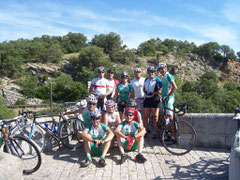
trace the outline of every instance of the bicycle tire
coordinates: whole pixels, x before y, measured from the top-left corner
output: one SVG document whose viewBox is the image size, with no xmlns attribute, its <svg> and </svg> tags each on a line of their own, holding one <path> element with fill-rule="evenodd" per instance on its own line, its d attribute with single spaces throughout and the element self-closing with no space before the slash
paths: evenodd
<svg viewBox="0 0 240 180">
<path fill-rule="evenodd" d="M 23 136 L 27 138 L 32 140 L 37 146 L 40 152 L 42 152 L 44 150 L 45 144 L 45 135 L 41 128 L 36 125 L 34 126 L 33 133 L 31 133 L 31 124 L 27 124 L 22 127 L 21 126 L 21 131 L 20 133 L 18 128 L 17 128 L 11 133 L 13 134 Z"/>
<path fill-rule="evenodd" d="M 78 120 L 81 124 L 81 128 L 85 127 L 84 126 L 82 122 L 83 121 L 81 121 L 77 119 L 69 119 L 67 120 L 62 122 L 61 124 L 59 133 L 61 140 L 65 146 L 72 149 L 74 148 L 78 148 L 83 144 L 83 140 L 77 137 L 77 133 L 78 131 L 75 127 L 75 121 Z M 78 130 L 82 130 L 84 129 L 80 129 Z"/>
<path fill-rule="evenodd" d="M 42 160 L 41 155 L 39 151 L 37 146 L 30 140 L 24 137 L 15 135 L 17 136 L 15 136 L 9 139 L 10 141 L 11 142 L 7 145 L 10 146 L 7 148 L 9 153 L 18 157 L 22 160 L 23 164 L 23 174 L 30 174 L 37 171 L 40 168 Z"/>
<path fill-rule="evenodd" d="M 162 133 L 162 141 L 163 145 L 167 151 L 174 155 L 182 155 L 186 154 L 192 150 L 195 147 L 197 138 L 197 134 L 195 130 L 192 125 L 188 122 L 184 120 L 180 120 L 174 124 L 175 122 L 173 121 L 167 125 L 164 129 Z M 175 125 L 175 134 L 176 132 L 175 138 L 173 135 L 172 137 L 171 128 L 174 125 Z"/>
</svg>

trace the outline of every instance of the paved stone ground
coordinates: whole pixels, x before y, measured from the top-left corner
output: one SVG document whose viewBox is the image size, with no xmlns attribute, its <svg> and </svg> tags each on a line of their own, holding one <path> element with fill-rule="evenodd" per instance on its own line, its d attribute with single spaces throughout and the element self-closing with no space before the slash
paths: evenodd
<svg viewBox="0 0 240 180">
<path fill-rule="evenodd" d="M 143 152 L 148 161 L 143 164 L 135 163 L 134 159 L 137 152 L 133 152 L 127 153 L 129 157 L 125 164 L 119 165 L 119 160 L 120 158 L 118 148 L 117 146 L 110 150 L 106 157 L 107 166 L 103 168 L 98 165 L 99 158 L 93 156 L 93 164 L 86 168 L 82 168 L 81 165 L 85 158 L 84 148 L 82 147 L 76 150 L 71 150 L 64 148 L 63 150 L 51 151 L 47 153 L 42 153 L 42 164 L 39 170 L 31 175 L 25 175 L 23 179 L 28 180 L 46 179 L 49 180 L 77 180 L 84 179 L 88 180 L 93 179 L 97 180 L 103 179 L 105 180 L 112 179 L 116 180 L 121 179 L 144 179 L 161 179 L 165 180 L 174 179 L 217 179 L 215 180 L 224 179 L 228 180 L 228 175 L 229 161 L 227 160 L 230 153 L 229 150 L 210 149 L 196 148 L 189 153 L 183 156 L 175 156 L 167 152 L 158 140 L 152 140 L 149 136 L 145 141 L 144 150 Z"/>
</svg>

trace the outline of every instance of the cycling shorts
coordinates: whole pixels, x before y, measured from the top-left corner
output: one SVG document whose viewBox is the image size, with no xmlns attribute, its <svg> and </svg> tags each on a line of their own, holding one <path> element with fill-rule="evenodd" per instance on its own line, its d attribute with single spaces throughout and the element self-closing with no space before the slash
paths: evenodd
<svg viewBox="0 0 240 180">
<path fill-rule="evenodd" d="M 175 101 L 174 97 L 172 97 L 169 99 L 168 100 L 166 103 L 166 108 L 169 108 L 166 110 L 166 114 L 169 115 L 173 115 L 173 111 L 170 111 L 173 110 L 174 107 L 173 106 Z M 164 110 L 165 106 L 164 101 L 162 104 Z M 167 110 L 170 109 L 171 109 L 171 110 Z"/>
<path fill-rule="evenodd" d="M 91 143 L 91 155 L 94 156 L 101 156 L 102 154 L 104 145 L 102 144 L 101 146 L 97 147 L 96 148 L 94 143 Z"/>
<path fill-rule="evenodd" d="M 123 142 L 123 146 L 125 151 L 136 151 L 134 150 L 138 149 L 138 143 L 136 139 L 130 150 L 127 149 L 128 143 L 124 138 Z"/>
<path fill-rule="evenodd" d="M 152 98 L 145 98 L 144 102 L 143 103 L 143 108 L 159 108 L 160 98 L 158 97 L 159 98 L 155 97 L 150 97 Z"/>
</svg>

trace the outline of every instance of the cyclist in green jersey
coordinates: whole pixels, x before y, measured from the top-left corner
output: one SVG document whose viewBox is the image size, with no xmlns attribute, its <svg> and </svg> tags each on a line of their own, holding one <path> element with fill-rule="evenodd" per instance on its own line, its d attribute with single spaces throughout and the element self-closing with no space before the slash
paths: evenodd
<svg viewBox="0 0 240 180">
<path fill-rule="evenodd" d="M 112 131 L 110 129 L 106 124 L 101 123 L 101 113 L 97 111 L 90 113 L 91 118 L 91 122 L 90 126 L 85 127 L 85 129 L 82 134 L 82 138 L 84 139 L 84 146 L 85 152 L 87 157 L 83 165 L 85 167 L 89 166 L 90 163 L 91 165 L 92 159 L 91 155 L 92 156 L 100 156 L 99 163 L 99 165 L 103 167 L 106 166 L 105 157 L 109 149 L 112 140 L 114 135 Z"/>
<path fill-rule="evenodd" d="M 173 107 L 175 99 L 175 95 L 174 94 L 177 89 L 177 85 L 176 84 L 174 78 L 167 70 L 167 64 L 162 62 L 163 63 L 159 63 L 157 68 L 160 73 L 163 77 L 162 82 L 162 91 L 161 96 L 163 101 L 162 105 L 163 109 L 166 108 L 168 108 L 166 111 L 167 118 L 165 123 L 168 124 L 170 120 L 171 120 L 174 118 L 173 115 Z M 172 130 L 172 134 L 175 135 L 175 131 L 173 126 L 171 129 Z M 169 109 L 171 109 L 171 110 L 167 110 Z M 165 106 L 166 104 L 166 107 Z"/>
<path fill-rule="evenodd" d="M 125 114 L 126 120 L 119 124 L 115 132 L 117 136 L 118 147 L 119 147 L 121 157 L 120 162 L 120 164 L 124 163 L 124 162 L 127 158 L 126 154 L 125 156 L 125 151 L 133 151 L 137 149 L 138 149 L 138 153 L 136 156 L 136 161 L 143 163 L 147 160 L 146 159 L 142 154 L 144 139 L 143 137 L 146 132 L 144 127 L 135 121 L 133 121 L 134 115 L 134 111 L 130 109 L 125 110 Z"/>
</svg>

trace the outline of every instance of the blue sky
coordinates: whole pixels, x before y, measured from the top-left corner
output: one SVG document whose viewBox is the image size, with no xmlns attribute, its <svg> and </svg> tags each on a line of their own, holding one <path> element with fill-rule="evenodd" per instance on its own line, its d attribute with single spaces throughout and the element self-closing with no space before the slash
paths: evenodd
<svg viewBox="0 0 240 180">
<path fill-rule="evenodd" d="M 83 33 L 90 40 L 95 35 L 103 33 L 106 34 L 110 32 L 114 32 L 120 35 L 123 42 L 130 48 L 136 48 L 141 43 L 152 38 L 158 37 L 163 40 L 166 38 L 170 38 L 178 40 L 186 40 L 190 42 L 194 42 L 198 45 L 211 41 L 217 42 L 221 45 L 228 45 L 237 52 L 240 51 L 240 3 L 236 0 L 148 0 L 114 0 L 41 0 L 37 1 L 33 0 L 0 0 L 0 42 L 4 41 L 15 40 L 19 38 L 30 39 L 34 37 L 40 37 L 45 34 L 52 36 L 60 36 L 65 35 L 69 32 L 74 32 Z"/>
</svg>

